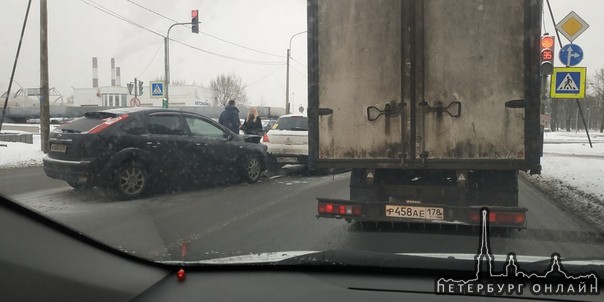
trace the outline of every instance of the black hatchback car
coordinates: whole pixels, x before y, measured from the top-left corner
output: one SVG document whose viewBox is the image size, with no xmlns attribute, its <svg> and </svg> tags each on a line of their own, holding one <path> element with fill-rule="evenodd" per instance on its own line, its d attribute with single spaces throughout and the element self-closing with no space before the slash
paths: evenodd
<svg viewBox="0 0 604 302">
<path fill-rule="evenodd" d="M 196 180 L 207 181 L 226 174 L 235 175 L 250 183 L 256 182 L 267 167 L 267 159 L 266 146 L 245 141 L 245 137 L 236 134 L 209 118 L 193 113 L 175 110 L 140 108 L 122 108 L 89 113 L 53 130 L 50 135 L 50 152 L 43 160 L 45 174 L 52 178 L 64 180 L 75 189 L 98 186 L 109 189 L 113 196 L 119 199 L 135 199 L 155 185 L 161 185 L 172 179 L 185 181 Z"/>
</svg>

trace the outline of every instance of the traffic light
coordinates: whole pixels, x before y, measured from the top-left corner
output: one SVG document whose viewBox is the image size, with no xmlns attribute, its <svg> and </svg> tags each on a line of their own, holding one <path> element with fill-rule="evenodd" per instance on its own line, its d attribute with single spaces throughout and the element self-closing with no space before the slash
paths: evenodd
<svg viewBox="0 0 604 302">
<path fill-rule="evenodd" d="M 544 33 L 540 40 L 540 58 L 541 62 L 540 67 L 541 74 L 542 76 L 551 74 L 553 70 L 554 64 L 554 55 L 555 37 Z"/>
<path fill-rule="evenodd" d="M 191 14 L 192 16 L 192 32 L 195 33 L 199 33 L 199 25 L 198 10 L 192 10 Z"/>
<path fill-rule="evenodd" d="M 141 96 L 143 93 L 143 83 L 142 81 L 138 81 L 138 96 Z"/>
</svg>

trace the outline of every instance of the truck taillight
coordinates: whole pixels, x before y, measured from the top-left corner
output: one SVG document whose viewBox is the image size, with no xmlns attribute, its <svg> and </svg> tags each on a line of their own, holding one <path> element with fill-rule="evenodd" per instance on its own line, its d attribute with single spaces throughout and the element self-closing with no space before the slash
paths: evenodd
<svg viewBox="0 0 604 302">
<path fill-rule="evenodd" d="M 270 142 L 269 139 L 268 135 L 267 134 L 266 132 L 263 136 L 263 137 L 262 141 L 265 142 Z"/>
<path fill-rule="evenodd" d="M 87 132 L 90 134 L 99 133 L 110 126 L 128 117 L 128 114 L 124 114 L 117 117 L 104 119 L 104 122 L 94 127 L 89 131 Z"/>
<path fill-rule="evenodd" d="M 518 225 L 523 225 L 526 221 L 526 214 L 523 212 L 493 212 L 492 209 L 489 213 L 489 223 L 492 224 Z M 477 210 L 476 212 L 469 212 L 469 218 L 470 222 L 475 223 L 480 223 L 480 214 Z"/>
<path fill-rule="evenodd" d="M 346 215 L 353 216 L 361 216 L 361 207 L 352 205 L 344 205 L 328 203 L 318 203 L 318 213 L 321 214 Z"/>
</svg>

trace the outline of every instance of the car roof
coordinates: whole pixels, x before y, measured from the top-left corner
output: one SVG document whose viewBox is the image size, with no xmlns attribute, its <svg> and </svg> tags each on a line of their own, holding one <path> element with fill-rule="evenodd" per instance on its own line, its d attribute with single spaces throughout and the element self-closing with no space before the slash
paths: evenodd
<svg viewBox="0 0 604 302">
<path fill-rule="evenodd" d="M 298 113 L 293 113 L 295 114 L 289 114 L 280 116 L 279 118 L 288 117 L 307 117 L 307 115 Z"/>
<path fill-rule="evenodd" d="M 121 108 L 110 109 L 99 111 L 101 112 L 105 112 L 119 114 L 124 114 L 131 113 L 148 111 L 151 112 L 155 111 L 166 112 L 172 111 L 173 112 L 183 112 L 182 110 L 172 109 L 161 108 L 145 107 L 125 107 Z"/>
</svg>

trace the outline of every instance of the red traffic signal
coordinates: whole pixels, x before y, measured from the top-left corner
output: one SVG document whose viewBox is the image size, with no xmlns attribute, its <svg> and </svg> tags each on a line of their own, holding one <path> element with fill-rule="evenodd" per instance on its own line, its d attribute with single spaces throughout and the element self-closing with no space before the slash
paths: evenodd
<svg viewBox="0 0 604 302">
<path fill-rule="evenodd" d="M 554 38 L 553 36 L 545 35 L 541 37 L 541 48 L 553 48 L 555 43 Z"/>
<path fill-rule="evenodd" d="M 555 37 L 547 34 L 541 36 L 540 43 L 540 67 L 541 75 L 548 75 L 552 73 L 554 65 L 554 57 Z"/>
<path fill-rule="evenodd" d="M 195 33 L 199 33 L 199 25 L 198 10 L 193 10 L 191 11 L 192 21 L 192 32 Z"/>
</svg>

